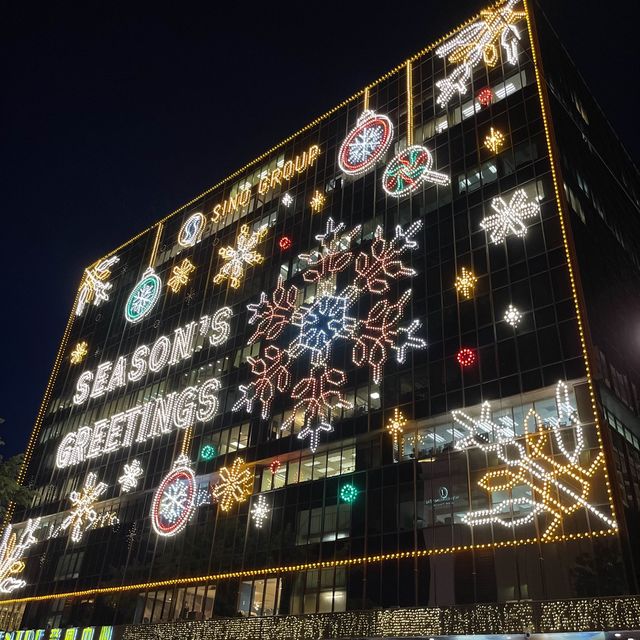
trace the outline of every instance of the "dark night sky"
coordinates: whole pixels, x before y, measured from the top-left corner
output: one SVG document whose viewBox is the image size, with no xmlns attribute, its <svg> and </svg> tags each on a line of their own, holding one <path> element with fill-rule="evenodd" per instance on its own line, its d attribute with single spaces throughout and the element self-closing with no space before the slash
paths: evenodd
<svg viewBox="0 0 640 640">
<path fill-rule="evenodd" d="M 170 12 L 136 3 L 89 3 L 5 3 L 0 19 L 0 61 L 2 72 L 0 131 L 3 167 L 0 171 L 3 249 L 0 258 L 3 306 L 0 315 L 0 415 L 6 419 L 0 434 L 7 443 L 4 456 L 21 450 L 26 445 L 83 267 L 256 156 L 412 54 L 486 4 L 477 0 L 394 2 L 384 10 L 360 3 L 266 3 L 253 10 L 248 4 L 209 2 L 205 9 L 179 2 Z M 630 125 L 638 106 L 638 41 L 633 0 L 621 0 L 608 12 L 600 0 L 541 0 L 568 49 L 634 159 L 640 158 L 640 134 Z"/>
</svg>

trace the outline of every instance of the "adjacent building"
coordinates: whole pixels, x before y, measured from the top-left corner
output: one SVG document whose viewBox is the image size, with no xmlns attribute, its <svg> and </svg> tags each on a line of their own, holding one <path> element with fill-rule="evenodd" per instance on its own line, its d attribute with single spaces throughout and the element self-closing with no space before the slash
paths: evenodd
<svg viewBox="0 0 640 640">
<path fill-rule="evenodd" d="M 640 629 L 639 554 L 640 474 L 640 230 L 638 173 L 539 8 L 529 1 L 506 0 L 483 11 L 85 270 L 28 446 L 21 480 L 36 490 L 31 507 L 13 510 L 0 547 L 0 625 L 11 638 L 38 638 L 372 637 Z"/>
</svg>

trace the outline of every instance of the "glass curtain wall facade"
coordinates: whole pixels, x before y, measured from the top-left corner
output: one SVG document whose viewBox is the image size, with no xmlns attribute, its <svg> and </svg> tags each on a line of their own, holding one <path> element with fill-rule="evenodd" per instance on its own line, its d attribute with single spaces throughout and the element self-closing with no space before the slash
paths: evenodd
<svg viewBox="0 0 640 640">
<path fill-rule="evenodd" d="M 617 595 L 637 592 L 637 538 L 640 465 L 636 365 L 616 328 L 631 293 L 639 291 L 635 223 L 616 206 L 600 211 L 612 194 L 632 212 L 637 211 L 637 172 L 619 149 L 583 154 L 580 127 L 593 131 L 593 147 L 609 139 L 605 122 L 549 28 L 532 5 L 510 0 L 488 9 L 86 270 L 29 446 L 22 480 L 36 490 L 31 507 L 14 511 L 2 553 L 25 565 L 3 576 L 0 626 L 7 629 L 154 623 L 220 617 L 328 613 L 395 607 L 432 607 Z M 617 176 L 616 182 L 598 168 L 604 160 Z M 609 153 L 626 166 L 621 174 L 605 156 Z M 609 285 L 622 270 L 626 276 L 615 291 Z"/>
</svg>

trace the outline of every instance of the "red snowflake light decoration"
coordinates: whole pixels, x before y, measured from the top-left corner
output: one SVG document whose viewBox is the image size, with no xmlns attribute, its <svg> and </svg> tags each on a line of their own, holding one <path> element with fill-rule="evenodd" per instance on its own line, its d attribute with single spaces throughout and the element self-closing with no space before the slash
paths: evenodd
<svg viewBox="0 0 640 640">
<path fill-rule="evenodd" d="M 282 463 L 279 459 L 275 459 L 270 463 L 269 467 L 270 471 L 274 476 L 277 473 L 280 468 Z"/>
<path fill-rule="evenodd" d="M 287 250 L 292 246 L 292 242 L 290 238 L 287 236 L 283 236 L 279 241 L 279 246 L 282 251 L 286 251 Z"/>
<path fill-rule="evenodd" d="M 492 103 L 494 95 L 490 87 L 485 87 L 477 92 L 476 98 L 482 107 L 485 107 Z"/>
<path fill-rule="evenodd" d="M 295 305 L 298 289 L 293 285 L 285 289 L 282 277 L 279 277 L 270 301 L 266 293 L 262 292 L 259 302 L 247 305 L 248 310 L 252 313 L 248 321 L 252 325 L 257 322 L 256 330 L 248 340 L 249 345 L 261 338 L 272 340 L 278 337 L 290 321 Z"/>
<path fill-rule="evenodd" d="M 477 356 L 474 350 L 469 348 L 464 347 L 459 350 L 456 358 L 459 364 L 463 368 L 467 368 L 475 364 L 477 360 Z"/>
</svg>

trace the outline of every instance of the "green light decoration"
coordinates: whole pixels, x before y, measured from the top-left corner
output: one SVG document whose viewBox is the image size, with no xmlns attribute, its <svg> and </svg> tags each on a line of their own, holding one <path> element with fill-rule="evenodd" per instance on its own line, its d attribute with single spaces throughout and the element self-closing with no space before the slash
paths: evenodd
<svg viewBox="0 0 640 640">
<path fill-rule="evenodd" d="M 217 451 L 215 446 L 210 444 L 205 444 L 202 448 L 200 452 L 200 456 L 202 460 L 206 461 L 210 461 L 217 456 Z"/>
<path fill-rule="evenodd" d="M 341 500 L 347 503 L 351 504 L 356 500 L 358 493 L 358 489 L 352 484 L 343 485 L 340 491 L 340 496 Z"/>
<path fill-rule="evenodd" d="M 125 307 L 125 317 L 128 322 L 132 323 L 136 323 L 140 321 L 151 312 L 158 300 L 162 289 L 162 282 L 150 266 L 145 272 L 141 280 L 135 285 L 128 298 Z"/>
</svg>

